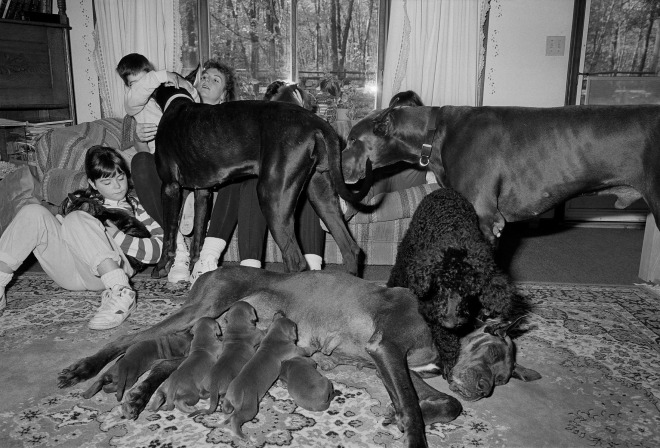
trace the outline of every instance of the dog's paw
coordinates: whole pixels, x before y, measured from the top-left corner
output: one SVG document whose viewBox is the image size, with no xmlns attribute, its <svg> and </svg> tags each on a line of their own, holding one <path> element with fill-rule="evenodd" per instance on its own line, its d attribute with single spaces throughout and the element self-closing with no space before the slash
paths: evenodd
<svg viewBox="0 0 660 448">
<path fill-rule="evenodd" d="M 140 414 L 146 407 L 151 397 L 141 386 L 141 384 L 138 384 L 127 393 L 124 401 L 121 406 L 123 416 L 128 419 L 136 420 Z"/>
<path fill-rule="evenodd" d="M 95 366 L 86 358 L 73 364 L 59 373 L 58 378 L 58 388 L 68 388 L 82 381 L 84 381 L 96 375 L 100 369 L 95 368 Z"/>
<path fill-rule="evenodd" d="M 456 419 L 462 413 L 462 406 L 459 400 L 449 395 L 438 393 L 437 395 L 420 401 L 419 404 L 422 411 L 423 419 L 425 424 L 428 425 L 435 423 L 447 423 Z"/>
</svg>

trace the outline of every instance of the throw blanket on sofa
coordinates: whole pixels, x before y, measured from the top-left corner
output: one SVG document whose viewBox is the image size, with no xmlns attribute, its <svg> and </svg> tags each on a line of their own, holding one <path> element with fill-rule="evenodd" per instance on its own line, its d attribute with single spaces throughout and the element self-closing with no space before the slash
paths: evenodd
<svg viewBox="0 0 660 448">
<path fill-rule="evenodd" d="M 102 145 L 124 150 L 122 154 L 129 162 L 135 152 L 125 150 L 129 146 L 128 141 L 131 137 L 129 132 L 122 132 L 125 127 L 122 120 L 118 118 L 106 118 L 84 123 L 78 125 L 53 129 L 40 136 L 35 143 L 38 179 L 42 182 L 42 195 L 43 199 L 54 204 L 59 204 L 68 192 L 85 187 L 86 183 L 86 177 L 84 173 L 84 158 L 89 147 L 96 145 Z"/>
</svg>

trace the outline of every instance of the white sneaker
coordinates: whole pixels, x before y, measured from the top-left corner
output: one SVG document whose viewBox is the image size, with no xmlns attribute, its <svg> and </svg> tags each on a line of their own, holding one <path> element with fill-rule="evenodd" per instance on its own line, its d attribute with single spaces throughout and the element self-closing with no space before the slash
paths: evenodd
<svg viewBox="0 0 660 448">
<path fill-rule="evenodd" d="M 88 327 L 93 330 L 101 330 L 110 329 L 119 326 L 136 308 L 136 293 L 129 287 L 120 285 L 116 285 L 110 289 L 103 291 L 101 299 L 101 305 L 96 313 L 88 323 Z"/>
<path fill-rule="evenodd" d="M 182 234 L 179 232 L 177 236 L 177 244 L 174 261 L 168 274 L 168 282 L 173 283 L 177 283 L 181 281 L 190 281 L 190 264 L 189 247 Z"/>
<path fill-rule="evenodd" d="M 190 276 L 191 288 L 193 284 L 194 284 L 198 277 L 207 272 L 213 271 L 218 268 L 217 263 L 212 260 L 213 259 L 202 259 L 198 260 L 195 264 L 192 272 Z"/>
<path fill-rule="evenodd" d="M 190 192 L 187 197 L 184 203 L 182 216 L 180 222 L 179 231 L 184 235 L 188 236 L 193 232 L 194 224 L 194 193 Z"/>
</svg>

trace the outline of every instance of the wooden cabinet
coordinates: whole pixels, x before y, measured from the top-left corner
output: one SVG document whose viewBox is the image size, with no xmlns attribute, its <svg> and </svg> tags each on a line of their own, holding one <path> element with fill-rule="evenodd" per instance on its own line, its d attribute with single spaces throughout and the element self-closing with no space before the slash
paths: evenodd
<svg viewBox="0 0 660 448">
<path fill-rule="evenodd" d="M 32 21 L 8 20 L 0 20 L 0 117 L 16 120 L 33 122 L 70 121 L 75 124 L 76 120 L 73 90 L 68 20 L 60 13 L 60 23 L 48 23 Z"/>
</svg>

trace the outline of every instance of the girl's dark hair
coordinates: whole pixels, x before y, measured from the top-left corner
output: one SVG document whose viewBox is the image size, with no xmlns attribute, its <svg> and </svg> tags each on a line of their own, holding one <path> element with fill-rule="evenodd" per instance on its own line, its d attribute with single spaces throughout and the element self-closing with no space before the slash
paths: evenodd
<svg viewBox="0 0 660 448">
<path fill-rule="evenodd" d="M 229 66 L 213 58 L 211 58 L 204 63 L 202 69 L 202 73 L 210 68 L 214 68 L 224 75 L 225 79 L 225 101 L 234 101 L 238 99 L 237 88 L 237 82 L 234 70 Z"/>
<path fill-rule="evenodd" d="M 411 90 L 400 92 L 392 97 L 390 101 L 389 106 L 424 106 L 423 102 L 417 93 Z"/>
<path fill-rule="evenodd" d="M 96 145 L 89 148 L 86 154 L 84 163 L 86 176 L 90 181 L 94 182 L 99 179 L 113 177 L 120 174 L 126 175 L 129 186 L 129 193 L 132 189 L 132 184 L 128 164 L 115 148 Z M 94 200 L 98 205 L 102 205 L 104 201 L 104 197 L 88 184 L 87 188 L 77 190 L 70 194 L 63 201 L 61 205 L 61 213 L 65 215 L 72 211 L 78 209 L 76 204 L 71 202 L 75 197 Z M 136 211 L 137 201 L 129 194 L 127 194 L 126 200 L 132 207 L 134 214 Z"/>
<path fill-rule="evenodd" d="M 116 68 L 117 72 L 124 82 L 127 87 L 128 85 L 128 75 L 135 75 L 143 71 L 148 72 L 155 71 L 155 68 L 151 62 L 143 55 L 136 53 L 131 53 L 121 58 Z"/>
</svg>

